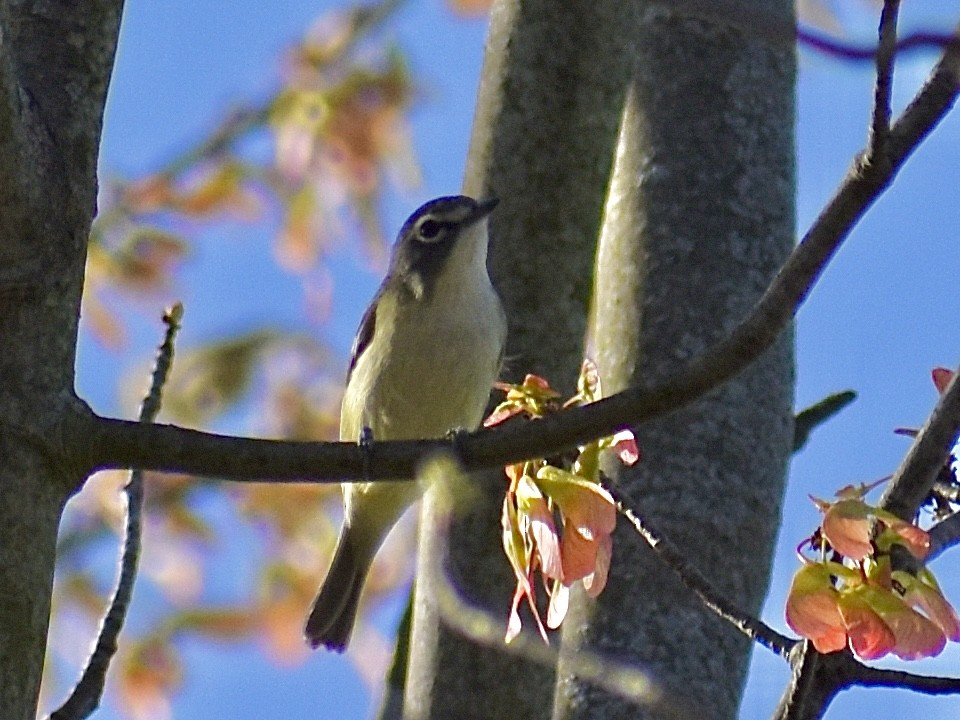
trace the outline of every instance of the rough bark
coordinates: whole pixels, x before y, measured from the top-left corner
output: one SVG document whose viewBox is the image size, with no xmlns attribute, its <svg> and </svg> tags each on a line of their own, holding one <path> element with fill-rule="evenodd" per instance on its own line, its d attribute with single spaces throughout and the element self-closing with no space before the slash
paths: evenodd
<svg viewBox="0 0 960 720">
<path fill-rule="evenodd" d="M 597 307 L 611 319 L 599 332 L 601 369 L 615 390 L 638 377 L 662 376 L 724 334 L 747 311 L 786 254 L 793 240 L 793 50 L 782 38 L 751 37 L 738 16 L 738 28 L 727 27 L 712 8 L 708 17 L 672 15 L 663 4 L 602 2 L 576 6 L 514 0 L 494 5 L 466 183 L 468 194 L 495 193 L 505 199 L 494 220 L 491 268 L 510 315 L 509 377 L 536 371 L 567 388 L 581 356 L 586 296 L 592 285 L 593 253 L 625 95 L 633 77 L 637 112 L 631 120 L 642 150 L 622 168 L 620 209 L 633 208 L 617 223 L 611 215 L 607 233 L 623 239 L 628 254 L 612 259 L 623 275 L 633 276 L 637 295 L 612 300 L 601 294 Z M 693 408 L 672 416 L 640 436 L 648 459 L 639 472 L 644 508 L 750 609 L 758 608 L 765 591 L 789 442 L 792 363 L 788 336 L 755 369 Z M 627 571 L 618 563 L 607 603 L 596 621 L 579 626 L 575 616 L 563 642 L 574 649 L 583 643 L 648 666 L 672 688 L 694 681 L 693 692 L 721 717 L 733 715 L 750 648 L 730 630 L 711 618 L 644 552 L 642 569 Z M 550 674 L 488 650 L 480 650 L 444 629 L 424 587 L 416 606 L 412 668 L 407 684 L 410 717 L 542 717 L 549 713 Z M 497 556 L 499 493 L 492 491 L 456 524 L 449 547 L 455 583 L 469 599 L 504 616 L 511 580 L 506 564 Z M 563 674 L 554 709 L 561 716 L 613 717 L 635 711 Z M 790 25 L 789 2 L 745 3 L 751 13 L 761 10 Z M 422 550 L 425 562 L 435 562 L 442 552 L 431 539 L 429 504 Z M 634 320 L 616 318 L 617 302 L 636 303 Z M 622 548 L 633 541 L 620 537 L 621 559 L 638 554 Z"/>
<path fill-rule="evenodd" d="M 674 12 L 643 2 L 632 47 L 638 66 L 624 112 L 599 251 L 593 315 L 593 343 L 606 391 L 616 392 L 633 383 L 661 378 L 727 334 L 757 300 L 793 246 L 794 231 L 793 49 L 738 25 Z M 787 331 L 759 362 L 694 404 L 638 429 L 643 462 L 616 478 L 618 485 L 639 502 L 641 513 L 682 548 L 701 571 L 743 609 L 757 616 L 766 592 L 792 435 L 793 354 L 791 333 Z M 580 682 L 568 662 L 583 647 L 644 667 L 661 683 L 666 694 L 713 718 L 735 718 L 751 647 L 747 639 L 711 614 L 648 549 L 622 528 L 615 538 L 615 559 L 607 589 L 597 603 L 578 593 L 565 624 L 555 710 L 558 718 L 674 717 L 674 707 L 650 708 L 641 713 L 621 699 Z M 754 3 L 754 7 L 790 23 L 792 2 Z"/>
<path fill-rule="evenodd" d="M 507 309 L 509 328 L 505 378 L 518 379 L 528 372 L 540 373 L 559 389 L 571 390 L 581 360 L 596 241 L 629 63 L 619 25 L 628 11 L 621 2 L 557 3 L 552 0 L 502 0 L 493 7 L 465 183 L 466 194 L 502 198 L 492 222 L 491 272 Z M 407 689 L 408 717 L 455 718 L 546 717 L 550 711 L 554 672 L 475 646 L 443 627 L 431 602 L 431 589 L 420 586 L 415 614 L 411 665 Z M 487 477 L 468 515 L 455 520 L 450 543 L 450 570 L 459 589 L 470 600 L 506 620 L 513 583 L 512 572 L 499 550 L 502 483 Z M 443 549 L 430 540 L 433 518 L 427 505 L 421 554 L 424 562 L 436 562 Z"/>
<path fill-rule="evenodd" d="M 60 513 L 69 494 L 84 480 L 83 472 L 63 459 L 61 436 L 63 418 L 79 411 L 73 388 L 76 335 L 88 235 L 96 198 L 96 169 L 103 109 L 116 44 L 122 3 L 117 0 L 78 3 L 11 0 L 0 3 L 0 341 L 0 563 L 0 716 L 14 720 L 34 718 L 42 669 L 52 584 L 56 535 Z"/>
</svg>

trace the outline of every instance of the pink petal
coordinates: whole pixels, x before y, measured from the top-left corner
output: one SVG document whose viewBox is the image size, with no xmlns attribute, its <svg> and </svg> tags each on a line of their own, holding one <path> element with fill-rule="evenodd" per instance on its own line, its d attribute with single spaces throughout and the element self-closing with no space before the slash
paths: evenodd
<svg viewBox="0 0 960 720">
<path fill-rule="evenodd" d="M 586 577 L 595 572 L 599 541 L 585 538 L 568 522 L 564 527 L 564 532 L 561 545 L 561 551 L 563 571 L 563 581 L 569 584 Z"/>
<path fill-rule="evenodd" d="M 546 625 L 551 629 L 555 629 L 559 628 L 567 612 L 569 603 L 569 588 L 564 584 L 559 581 L 555 581 L 550 592 L 550 600 L 548 608 Z"/>
<path fill-rule="evenodd" d="M 539 488 L 528 476 L 523 476 L 518 484 L 517 495 L 519 508 L 527 516 L 531 533 L 535 541 L 535 552 L 539 557 L 543 574 L 548 577 L 558 579 L 562 578 L 562 562 L 560 548 L 560 540 L 553 519 L 553 514 Z"/>
<path fill-rule="evenodd" d="M 534 594 L 528 577 L 525 582 L 519 582 L 514 594 L 504 642 L 509 643 L 519 634 L 522 628 L 522 622 L 519 614 L 518 607 L 521 599 L 526 596 L 539 631 L 545 643 L 549 644 L 549 640 L 537 609 Z"/>
<path fill-rule="evenodd" d="M 537 475 L 538 484 L 558 505 L 567 522 L 572 524 L 586 539 L 595 539 L 598 535 L 611 534 L 616 524 L 616 507 L 611 495 L 598 484 L 557 468 L 548 466 L 540 469 Z"/>
<path fill-rule="evenodd" d="M 505 474 L 511 481 L 511 488 L 515 487 L 516 483 L 518 483 L 520 478 L 524 473 L 525 463 L 516 463 L 518 464 L 507 465 L 504 470 Z"/>
<path fill-rule="evenodd" d="M 847 643 L 847 635 L 845 626 L 837 604 L 838 594 L 831 584 L 828 570 L 821 564 L 809 564 L 800 568 L 793 578 L 785 610 L 785 618 L 788 625 L 798 634 L 811 640 L 818 651 L 825 653 L 843 649 Z"/>
<path fill-rule="evenodd" d="M 536 605 L 534 594 L 532 592 L 527 595 L 530 608 L 538 628 L 540 634 L 546 644 L 549 644 L 549 639 Z"/>
<path fill-rule="evenodd" d="M 954 373 L 953 371 L 942 367 L 939 367 L 932 370 L 932 379 L 939 393 L 943 394 L 953 377 Z"/>
<path fill-rule="evenodd" d="M 864 589 L 863 596 L 869 605 L 892 631 L 895 638 L 895 646 L 891 649 L 900 659 L 913 660 L 938 655 L 945 647 L 946 639 L 942 631 L 932 622 L 910 608 L 906 602 L 893 592 L 868 586 Z"/>
<path fill-rule="evenodd" d="M 524 388 L 530 387 L 545 391 L 550 391 L 551 389 L 548 381 L 540 376 L 533 374 L 527 374 L 524 379 L 522 384 Z"/>
<path fill-rule="evenodd" d="M 606 584 L 611 563 L 612 557 L 612 538 L 608 535 L 600 537 L 598 541 L 598 551 L 596 557 L 594 568 L 594 572 L 583 579 L 583 584 L 587 592 L 588 596 L 596 598 L 601 593 Z"/>
<path fill-rule="evenodd" d="M 896 645 L 892 652 L 903 660 L 914 660 L 939 655 L 945 647 L 946 639 L 942 631 L 933 622 L 912 610 L 907 609 L 904 613 L 900 613 L 883 619 L 893 630 L 896 640 Z"/>
<path fill-rule="evenodd" d="M 861 659 L 870 660 L 877 659 L 893 651 L 896 645 L 896 639 L 893 632 L 875 612 L 858 596 L 845 593 L 839 597 L 838 606 L 846 628 L 851 648 Z"/>
<path fill-rule="evenodd" d="M 873 553 L 870 525 L 867 506 L 860 500 L 848 499 L 835 502 L 826 510 L 822 523 L 823 534 L 833 548 L 846 557 L 858 561 Z"/>
<path fill-rule="evenodd" d="M 524 409 L 522 405 L 505 403 L 496 408 L 483 422 L 483 427 L 491 427 L 501 423 L 514 416 L 522 413 Z"/>
<path fill-rule="evenodd" d="M 929 534 L 921 528 L 906 522 L 903 522 L 891 528 L 904 540 L 907 548 L 913 556 L 920 560 L 925 559 L 929 552 L 931 543 Z"/>
<path fill-rule="evenodd" d="M 913 578 L 909 584 L 904 582 L 898 574 L 898 579 L 907 586 L 907 591 L 904 596 L 904 601 L 912 607 L 921 610 L 933 623 L 937 625 L 948 639 L 955 642 L 960 641 L 960 619 L 954 609 L 938 589 Z"/>
<path fill-rule="evenodd" d="M 611 446 L 616 453 L 623 464 L 627 466 L 631 466 L 637 463 L 640 458 L 640 453 L 634 434 L 629 430 L 621 430 L 613 436 L 613 442 Z"/>
<path fill-rule="evenodd" d="M 519 603 L 522 598 L 524 593 L 519 583 L 515 591 L 511 606 L 504 642 L 508 644 L 519 635 L 522 629 L 522 622 L 518 610 Z"/>
<path fill-rule="evenodd" d="M 599 370 L 595 362 L 590 359 L 585 359 L 582 364 L 578 381 L 578 387 L 582 393 L 591 398 L 599 397 L 601 394 Z"/>
</svg>

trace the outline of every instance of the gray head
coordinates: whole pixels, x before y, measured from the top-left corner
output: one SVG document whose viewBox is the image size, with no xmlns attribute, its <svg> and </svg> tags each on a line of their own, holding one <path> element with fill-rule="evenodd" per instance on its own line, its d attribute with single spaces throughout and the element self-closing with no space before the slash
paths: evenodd
<svg viewBox="0 0 960 720">
<path fill-rule="evenodd" d="M 437 281 L 457 247 L 463 247 L 482 239 L 486 243 L 485 232 L 482 238 L 469 231 L 483 222 L 497 204 L 496 198 L 478 202 L 468 196 L 446 196 L 429 201 L 414 212 L 402 226 L 391 257 L 390 268 L 376 296 L 363 316 L 351 352 L 351 358 L 347 377 L 349 381 L 361 355 L 372 341 L 378 319 L 378 306 L 382 299 L 389 294 L 397 301 L 421 301 L 429 297 Z M 485 243 L 479 252 L 479 261 L 485 259 Z M 459 268 L 466 271 L 468 279 L 473 267 Z"/>
<path fill-rule="evenodd" d="M 434 279 L 439 276 L 457 243 L 466 235 L 466 230 L 484 220 L 499 202 L 495 198 L 478 202 L 471 197 L 457 195 L 441 197 L 430 201 L 418 208 L 402 226 L 393 250 L 388 276 L 401 281 L 419 296 L 430 288 Z"/>
</svg>

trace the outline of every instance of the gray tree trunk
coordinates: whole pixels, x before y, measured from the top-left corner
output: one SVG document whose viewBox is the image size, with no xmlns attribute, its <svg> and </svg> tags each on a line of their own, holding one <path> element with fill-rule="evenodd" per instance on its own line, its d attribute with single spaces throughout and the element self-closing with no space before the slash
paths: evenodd
<svg viewBox="0 0 960 720">
<path fill-rule="evenodd" d="M 32 720 L 35 716 L 48 624 L 58 522 L 65 500 L 83 479 L 83 474 L 64 460 L 60 441 L 63 417 L 79 410 L 72 388 L 76 337 L 88 235 L 96 198 L 96 167 L 103 109 L 119 26 L 121 3 L 101 0 L 79 3 L 0 0 L 0 459 L 0 716 L 7 720 Z"/>
<path fill-rule="evenodd" d="M 794 49 L 747 28 L 668 12 L 652 3 L 646 6 L 633 37 L 637 68 L 625 106 L 598 257 L 592 328 L 598 362 L 607 392 L 669 376 L 674 369 L 726 335 L 745 316 L 792 248 L 794 233 Z M 638 501 L 640 512 L 686 552 L 687 557 L 739 607 L 758 615 L 766 592 L 792 435 L 793 353 L 791 333 L 785 333 L 776 346 L 745 372 L 695 404 L 638 429 L 642 463 L 617 476 L 617 484 Z M 710 613 L 624 526 L 615 537 L 615 560 L 607 589 L 595 603 L 578 592 L 565 625 L 555 710 L 557 718 L 675 717 L 680 704 L 712 718 L 735 718 L 751 648 L 749 641 Z M 669 702 L 639 714 L 625 701 L 578 681 L 568 660 L 584 647 L 645 668 L 661 683 Z M 791 1 L 752 4 L 791 23 Z"/>
<path fill-rule="evenodd" d="M 507 308 L 509 327 L 505 379 L 518 380 L 527 372 L 539 373 L 564 392 L 572 391 L 582 356 L 596 244 L 621 107 L 632 61 L 621 28 L 630 5 L 617 0 L 570 3 L 547 0 L 500 0 L 493 7 L 465 182 L 467 195 L 496 195 L 502 200 L 492 218 L 491 273 Z M 429 587 L 418 583 L 406 701 L 408 718 L 533 718 L 550 716 L 554 671 L 517 660 L 497 651 L 477 647 L 441 626 Z M 456 520 L 450 540 L 450 567 L 457 586 L 468 599 L 506 622 L 514 579 L 500 548 L 500 511 L 505 487 L 502 472 L 494 472 L 476 482 L 480 492 L 469 515 Z M 435 563 L 443 549 L 430 540 L 432 519 L 427 502 L 420 550 L 422 562 Z"/>
<path fill-rule="evenodd" d="M 663 377 L 723 334 L 747 312 L 793 243 L 793 88 L 795 65 L 792 44 L 792 2 L 722 3 L 741 10 L 732 28 L 709 2 L 707 16 L 677 16 L 666 8 L 704 4 L 604 0 L 589 3 L 507 0 L 494 4 L 465 186 L 470 195 L 496 194 L 504 200 L 494 217 L 490 266 L 510 316 L 507 377 L 536 371 L 568 391 L 581 358 L 588 297 L 595 292 L 595 338 L 607 390 L 617 390 L 637 378 Z M 744 608 L 757 612 L 765 593 L 791 436 L 792 338 L 786 337 L 756 367 L 696 405 L 641 429 L 644 460 L 623 486 L 642 500 L 642 509 Z M 717 718 L 734 716 L 749 653 L 748 643 L 707 614 L 637 542 L 621 529 L 616 540 L 614 573 L 598 609 L 576 600 L 563 637 L 564 653 L 588 646 L 643 667 Z M 418 587 L 407 698 L 407 717 L 456 718 L 546 717 L 552 711 L 559 717 L 636 717 L 636 708 L 578 682 L 561 660 L 556 691 L 553 674 L 493 651 L 478 648 L 441 626 L 429 587 Z M 513 578 L 498 549 L 502 486 L 492 475 L 477 484 L 486 491 L 469 516 L 455 521 L 449 548 L 454 581 L 466 597 L 505 619 Z M 619 157 L 606 216 L 601 264 L 593 288 L 594 251 L 627 91 L 632 101 L 623 119 Z M 421 550 L 423 562 L 436 563 L 443 551 L 432 538 L 428 502 Z M 770 37 L 751 35 L 751 13 L 779 30 Z"/>
</svg>

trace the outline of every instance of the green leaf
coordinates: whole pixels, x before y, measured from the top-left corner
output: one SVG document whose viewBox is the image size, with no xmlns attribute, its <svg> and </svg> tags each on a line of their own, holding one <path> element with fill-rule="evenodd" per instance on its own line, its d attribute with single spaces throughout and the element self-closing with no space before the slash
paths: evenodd
<svg viewBox="0 0 960 720">
<path fill-rule="evenodd" d="M 856 399 L 857 393 L 851 390 L 846 390 L 828 396 L 817 403 L 803 410 L 795 416 L 794 425 L 793 453 L 797 452 L 804 447 L 814 429 L 831 418 Z"/>
</svg>

